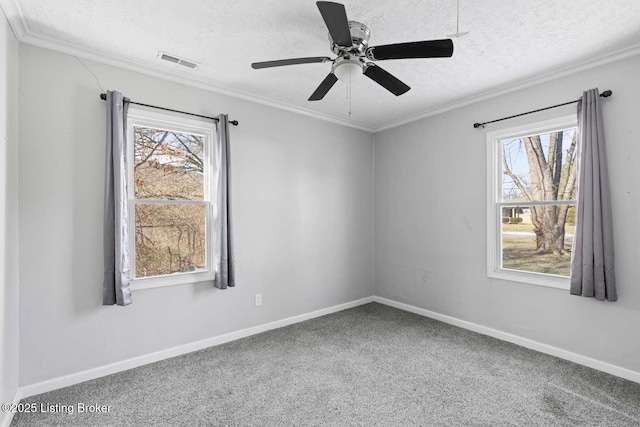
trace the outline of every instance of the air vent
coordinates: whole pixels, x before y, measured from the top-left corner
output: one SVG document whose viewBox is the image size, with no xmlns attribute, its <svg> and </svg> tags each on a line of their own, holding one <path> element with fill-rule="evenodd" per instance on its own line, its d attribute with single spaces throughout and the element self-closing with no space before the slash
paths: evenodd
<svg viewBox="0 0 640 427">
<path fill-rule="evenodd" d="M 176 57 L 171 56 L 163 53 L 161 53 L 160 56 L 161 59 L 164 60 L 175 63 L 179 63 L 180 61 L 180 59 Z"/>
<path fill-rule="evenodd" d="M 186 67 L 192 69 L 196 69 L 200 64 L 196 62 L 183 58 L 163 52 L 158 52 L 158 58 L 162 60 L 166 61 Z"/>
<path fill-rule="evenodd" d="M 193 62 L 182 59 L 179 62 L 179 64 L 184 66 L 190 68 L 194 69 L 197 68 L 198 64 Z"/>
</svg>

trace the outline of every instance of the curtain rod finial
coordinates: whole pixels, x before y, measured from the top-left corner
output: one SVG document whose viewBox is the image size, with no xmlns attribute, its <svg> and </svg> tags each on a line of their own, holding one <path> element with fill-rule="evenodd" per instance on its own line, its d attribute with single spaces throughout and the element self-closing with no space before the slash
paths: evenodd
<svg viewBox="0 0 640 427">
<path fill-rule="evenodd" d="M 481 123 L 474 123 L 473 127 L 475 128 L 484 127 Z"/>
<path fill-rule="evenodd" d="M 105 93 L 101 93 L 100 95 L 100 99 L 105 100 L 107 99 L 107 95 Z"/>
<path fill-rule="evenodd" d="M 604 97 L 608 97 L 612 95 L 612 91 L 610 90 L 606 90 L 599 96 Z"/>
</svg>

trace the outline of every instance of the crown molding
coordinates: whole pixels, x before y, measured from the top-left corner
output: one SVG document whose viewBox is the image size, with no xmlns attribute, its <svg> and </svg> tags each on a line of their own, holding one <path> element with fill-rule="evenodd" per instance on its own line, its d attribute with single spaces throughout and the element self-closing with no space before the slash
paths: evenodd
<svg viewBox="0 0 640 427">
<path fill-rule="evenodd" d="M 230 87 L 220 82 L 200 76 L 188 75 L 178 70 L 157 69 L 143 62 L 121 57 L 110 53 L 96 51 L 41 35 L 30 32 L 22 11 L 18 3 L 14 0 L 0 0 L 0 4 L 16 37 L 19 42 L 40 47 L 100 63 L 128 70 L 201 89 L 239 99 L 302 115 L 313 118 L 368 132 L 373 132 L 373 128 L 365 125 L 351 122 L 332 116 L 294 105 Z"/>
<path fill-rule="evenodd" d="M 640 55 L 640 44 L 637 44 L 574 64 L 555 69 L 535 76 L 508 84 L 467 97 L 463 99 L 440 106 L 409 116 L 405 118 L 386 123 L 379 127 L 373 129 L 374 133 L 390 129 L 446 112 L 520 90 L 546 82 L 570 75 L 593 68 L 615 62 L 638 55 Z"/>
<path fill-rule="evenodd" d="M 24 14 L 20 6 L 16 0 L 0 0 L 0 8 L 4 13 L 9 24 L 17 40 L 21 41 L 24 36 L 29 33 L 28 26 L 24 17 Z"/>
<path fill-rule="evenodd" d="M 497 97 L 582 71 L 635 56 L 640 54 L 640 44 L 634 45 L 574 64 L 569 65 L 466 97 L 461 99 L 373 127 L 351 122 L 340 118 L 255 94 L 231 87 L 215 80 L 183 73 L 179 70 L 157 69 L 143 62 L 121 57 L 114 54 L 95 51 L 31 32 L 17 0 L 0 0 L 0 4 L 16 37 L 19 42 L 45 48 L 89 60 L 182 84 L 286 111 L 368 132 L 373 134 L 476 103 Z"/>
<path fill-rule="evenodd" d="M 363 125 L 346 121 L 338 118 L 301 107 L 254 94 L 227 86 L 217 81 L 199 76 L 187 75 L 179 71 L 154 68 L 145 63 L 103 52 L 98 52 L 40 35 L 30 34 L 24 34 L 20 42 L 67 54 L 73 56 L 155 77 L 243 100 L 333 123 L 365 131 L 372 132 L 373 128 Z"/>
</svg>

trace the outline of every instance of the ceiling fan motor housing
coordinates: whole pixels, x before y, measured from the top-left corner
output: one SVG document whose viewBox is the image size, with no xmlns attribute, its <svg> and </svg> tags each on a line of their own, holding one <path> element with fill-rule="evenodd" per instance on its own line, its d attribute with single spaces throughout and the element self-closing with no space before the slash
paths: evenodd
<svg viewBox="0 0 640 427">
<path fill-rule="evenodd" d="M 370 30 L 366 25 L 356 21 L 348 21 L 352 42 L 352 46 L 340 46 L 335 43 L 334 42 L 330 34 L 329 35 L 330 47 L 333 53 L 340 56 L 349 53 L 357 55 L 363 55 L 369 43 L 370 34 L 371 34 Z"/>
</svg>

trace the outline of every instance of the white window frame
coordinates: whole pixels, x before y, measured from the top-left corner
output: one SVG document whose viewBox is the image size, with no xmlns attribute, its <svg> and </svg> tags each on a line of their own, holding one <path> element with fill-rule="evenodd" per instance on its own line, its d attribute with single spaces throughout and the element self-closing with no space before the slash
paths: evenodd
<svg viewBox="0 0 640 427">
<path fill-rule="evenodd" d="M 214 181 L 216 164 L 215 157 L 215 141 L 216 123 L 210 120 L 187 117 L 181 114 L 169 114 L 130 106 L 127 116 L 127 163 L 129 210 L 130 287 L 132 291 L 215 280 L 215 270 L 214 230 L 215 212 L 214 206 L 216 186 Z M 205 206 L 205 233 L 207 270 L 203 271 L 175 273 L 161 276 L 135 277 L 135 203 L 146 204 L 200 204 Z M 203 137 L 204 159 L 204 201 L 194 201 L 135 199 L 134 183 L 134 130 L 135 126 L 182 132 Z"/>
<path fill-rule="evenodd" d="M 551 274 L 539 273 L 501 268 L 502 250 L 502 232 L 501 212 L 506 203 L 502 201 L 502 154 L 501 140 L 529 135 L 543 134 L 558 130 L 577 127 L 577 115 L 575 114 L 495 131 L 487 133 L 487 228 L 487 273 L 490 278 L 530 284 L 568 290 L 570 286 L 570 278 L 563 276 Z M 567 204 L 563 200 L 553 204 Z M 575 203 L 570 201 L 571 205 L 577 205 L 578 194 Z M 536 202 L 529 202 L 532 206 Z"/>
</svg>

